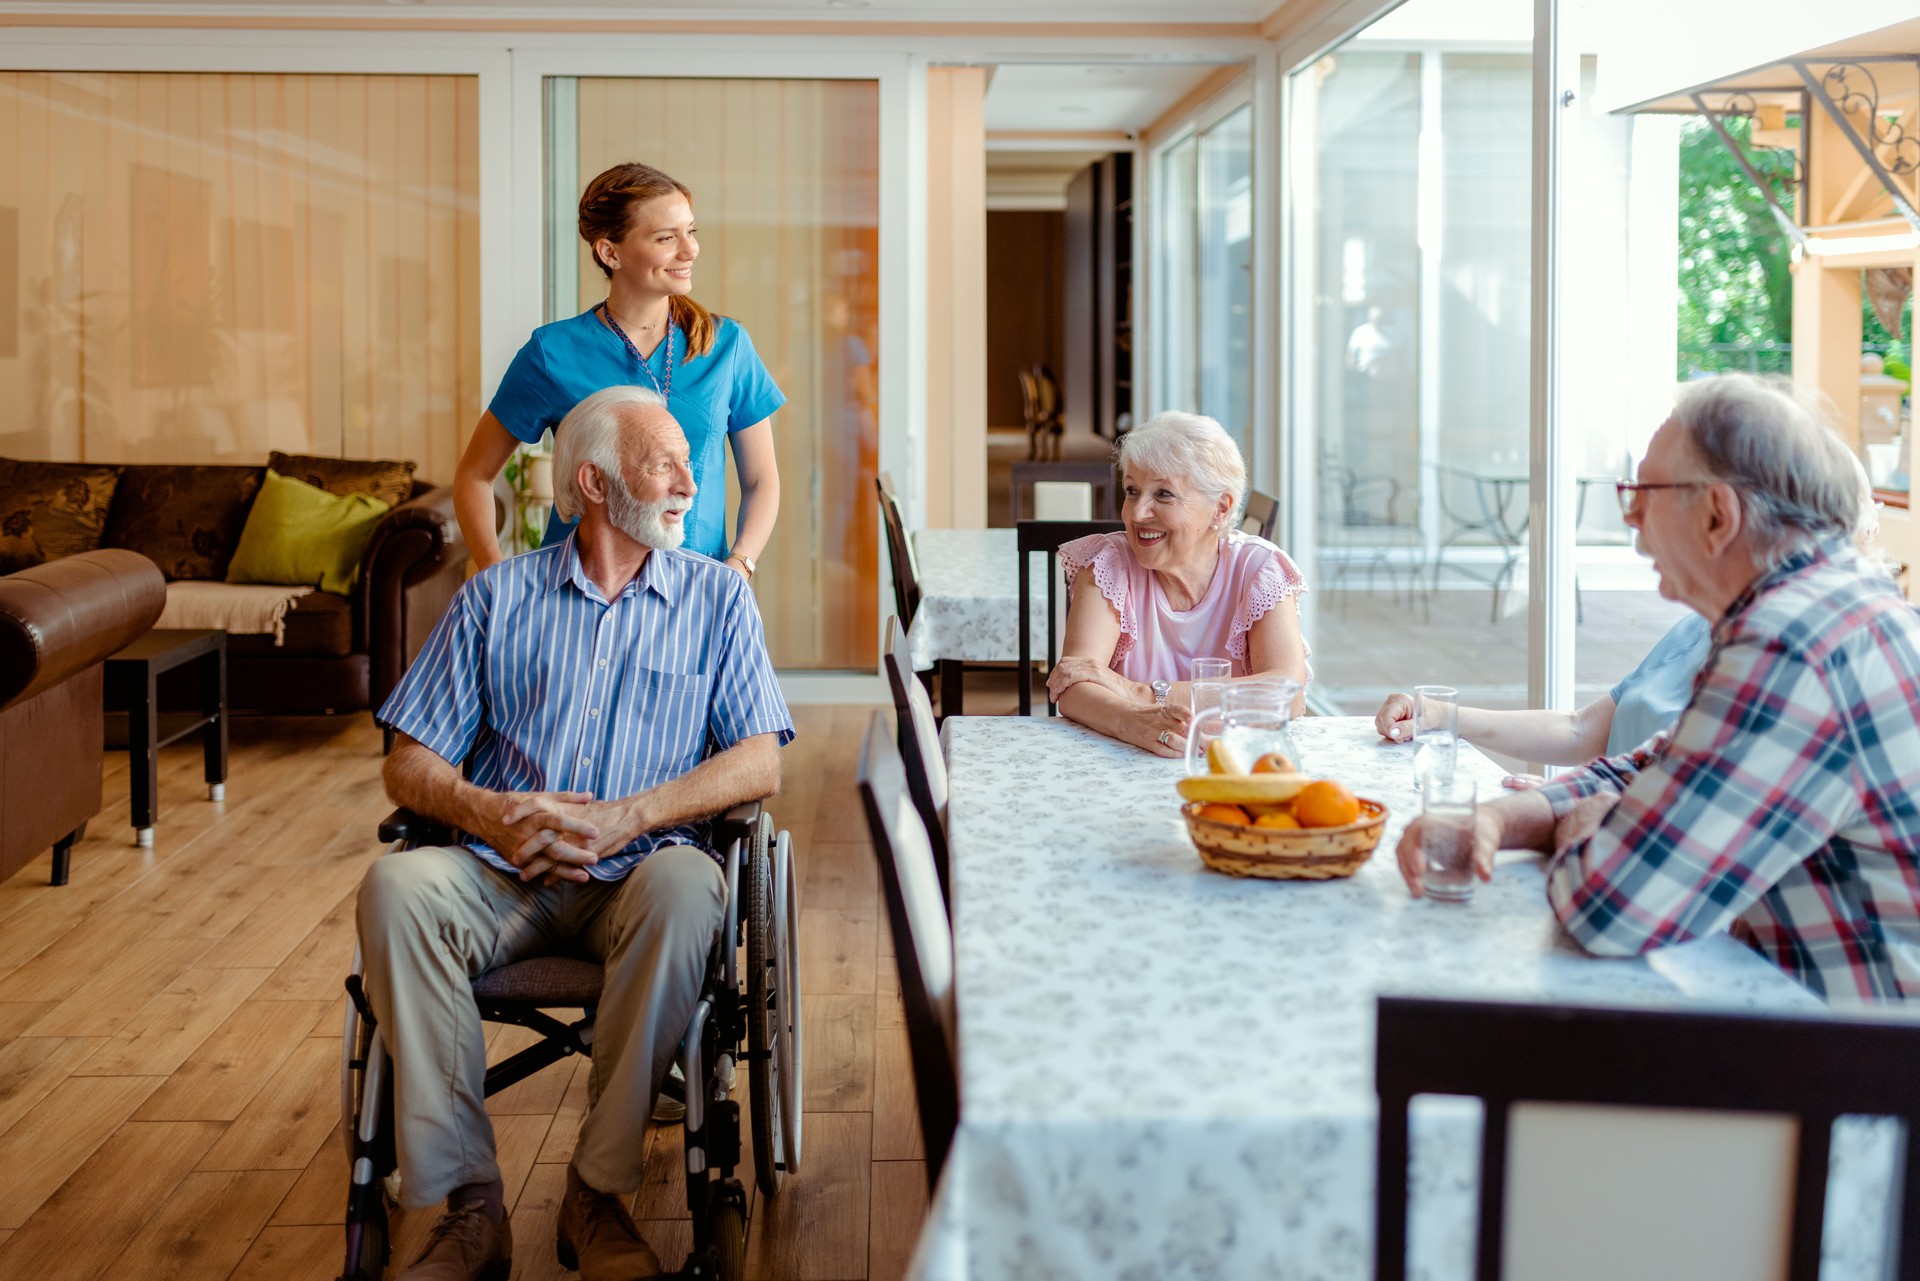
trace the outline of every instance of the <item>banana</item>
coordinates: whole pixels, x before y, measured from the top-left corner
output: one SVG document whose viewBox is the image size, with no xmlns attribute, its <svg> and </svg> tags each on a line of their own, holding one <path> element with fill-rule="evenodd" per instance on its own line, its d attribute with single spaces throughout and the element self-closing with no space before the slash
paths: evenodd
<svg viewBox="0 0 1920 1281">
<path fill-rule="evenodd" d="M 1292 799 L 1314 780 L 1311 776 L 1295 773 L 1291 774 L 1270 773 L 1266 774 L 1214 774 L 1194 775 L 1181 779 L 1177 785 L 1179 793 L 1185 800 L 1197 802 L 1220 802 L 1232 804 L 1280 804 Z"/>
</svg>

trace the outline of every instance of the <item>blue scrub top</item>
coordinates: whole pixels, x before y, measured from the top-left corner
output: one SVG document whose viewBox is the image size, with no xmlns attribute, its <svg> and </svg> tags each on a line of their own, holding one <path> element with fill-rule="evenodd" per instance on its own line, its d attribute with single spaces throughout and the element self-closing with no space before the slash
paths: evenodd
<svg viewBox="0 0 1920 1281">
<path fill-rule="evenodd" d="M 1711 624 L 1701 615 L 1689 612 L 1658 641 L 1641 663 L 1610 691 L 1616 705 L 1606 747 L 1607 756 L 1625 754 L 1674 724 L 1691 699 L 1696 677 L 1706 660 L 1711 646 Z"/>
<path fill-rule="evenodd" d="M 686 334 L 676 326 L 669 335 L 674 347 L 673 383 L 667 406 L 688 437 L 697 495 L 686 520 L 686 547 L 720 560 L 727 554 L 726 489 L 726 437 L 764 421 L 787 401 L 760 360 L 745 329 L 730 318 L 717 317 L 713 345 L 703 357 L 686 361 Z M 586 396 L 614 385 L 655 386 L 619 337 L 593 311 L 537 328 L 515 357 L 488 409 L 517 440 L 532 444 Z M 564 537 L 573 524 L 551 512 L 543 543 L 551 544 Z M 667 342 L 661 342 L 647 362 L 659 383 L 664 384 Z"/>
</svg>

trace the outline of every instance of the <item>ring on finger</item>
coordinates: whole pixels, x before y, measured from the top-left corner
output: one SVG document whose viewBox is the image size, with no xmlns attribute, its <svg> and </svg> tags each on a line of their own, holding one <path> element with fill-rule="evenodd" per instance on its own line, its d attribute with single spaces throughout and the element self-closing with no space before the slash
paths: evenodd
<svg viewBox="0 0 1920 1281">
<path fill-rule="evenodd" d="M 1157 737 L 1161 745 L 1169 747 L 1173 746 L 1173 737 L 1170 730 L 1163 730 Z"/>
</svg>

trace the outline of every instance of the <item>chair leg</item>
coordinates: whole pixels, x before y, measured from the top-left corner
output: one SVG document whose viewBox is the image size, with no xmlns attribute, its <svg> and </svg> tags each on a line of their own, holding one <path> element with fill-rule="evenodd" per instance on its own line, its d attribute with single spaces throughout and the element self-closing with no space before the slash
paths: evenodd
<svg viewBox="0 0 1920 1281">
<path fill-rule="evenodd" d="M 71 848 L 83 834 L 85 829 L 85 823 L 57 840 L 53 848 L 51 882 L 52 886 L 64 886 L 69 884 Z"/>
<path fill-rule="evenodd" d="M 963 714 L 963 664 L 957 660 L 941 659 L 938 665 L 940 681 L 940 706 L 941 718 Z"/>
</svg>

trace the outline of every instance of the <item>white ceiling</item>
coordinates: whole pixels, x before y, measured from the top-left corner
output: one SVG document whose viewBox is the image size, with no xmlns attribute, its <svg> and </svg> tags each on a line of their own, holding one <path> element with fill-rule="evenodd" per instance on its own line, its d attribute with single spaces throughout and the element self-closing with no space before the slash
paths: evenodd
<svg viewBox="0 0 1920 1281">
<path fill-rule="evenodd" d="M 247 11 L 256 13 L 325 15 L 419 13 L 556 18 L 585 15 L 604 17 L 615 11 L 622 16 L 695 21 L 816 18 L 823 20 L 935 21 L 959 23 L 998 22 L 1087 22 L 1258 23 L 1274 9 L 1276 0 L 1189 0 L 1175 8 L 1163 0 L 724 0 L 709 6 L 690 0 L 419 0 L 115 0 L 4 0 L 0 12 L 61 10 L 78 13 L 213 13 Z"/>
<path fill-rule="evenodd" d="M 1217 69 L 1214 65 L 1176 64 L 1002 64 L 995 69 L 986 98 L 984 114 L 987 133 L 1047 131 L 1074 132 L 1131 132 L 1145 128 Z"/>
</svg>

